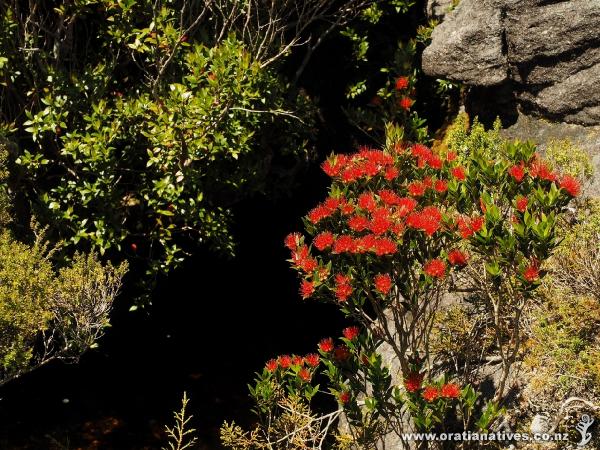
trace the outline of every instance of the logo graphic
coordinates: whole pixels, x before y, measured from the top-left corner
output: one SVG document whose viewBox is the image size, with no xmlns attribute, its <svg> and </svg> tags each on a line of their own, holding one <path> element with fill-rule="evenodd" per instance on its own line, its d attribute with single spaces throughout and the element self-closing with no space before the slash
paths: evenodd
<svg viewBox="0 0 600 450">
<path fill-rule="evenodd" d="M 580 433 L 582 437 L 581 441 L 576 445 L 579 447 L 583 447 L 591 441 L 592 436 L 591 432 L 587 432 L 590 426 L 594 423 L 594 419 L 589 416 L 590 415 L 584 414 L 581 418 L 579 422 L 576 426 L 576 430 Z"/>
</svg>

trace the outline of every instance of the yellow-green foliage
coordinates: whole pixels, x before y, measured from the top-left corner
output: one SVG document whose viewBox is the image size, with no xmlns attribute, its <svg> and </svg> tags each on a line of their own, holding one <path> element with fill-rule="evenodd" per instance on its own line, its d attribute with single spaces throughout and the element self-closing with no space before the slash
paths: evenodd
<svg viewBox="0 0 600 450">
<path fill-rule="evenodd" d="M 43 249 L 36 245 L 31 247 L 13 240 L 5 230 L 0 235 L 0 373 L 5 375 L 15 371 L 20 371 L 28 365 L 32 355 L 33 346 L 39 333 L 47 329 L 52 316 L 50 305 L 54 287 L 53 281 L 54 276 L 50 262 L 45 258 Z"/>
<path fill-rule="evenodd" d="M 84 351 L 93 345 L 108 322 L 108 315 L 126 269 L 126 264 L 116 267 L 101 264 L 93 254 L 75 256 L 72 263 L 56 272 L 49 259 L 47 250 L 40 240 L 31 246 L 14 240 L 6 230 L 0 233 L 0 385 L 5 382 L 54 358 L 76 358 Z"/>
<path fill-rule="evenodd" d="M 588 154 L 565 138 L 564 140 L 552 140 L 548 142 L 545 154 L 546 159 L 553 169 L 558 169 L 561 173 L 565 173 L 580 178 L 590 178 L 593 174 L 593 168 Z"/>
<path fill-rule="evenodd" d="M 498 155 L 505 141 L 500 135 L 501 125 L 500 121 L 496 120 L 492 129 L 488 130 L 475 118 L 470 126 L 467 113 L 462 113 L 457 116 L 454 122 L 448 129 L 444 142 L 448 149 L 457 152 L 459 156 L 467 154 L 471 152 L 482 152 L 486 155 Z"/>
<path fill-rule="evenodd" d="M 534 316 L 531 339 L 526 363 L 535 370 L 535 375 L 531 381 L 531 386 L 535 392 L 544 392 L 552 396 L 558 392 L 564 395 L 600 396 L 600 294 L 598 290 L 600 284 L 600 200 L 589 200 L 587 207 L 581 210 L 577 223 L 568 225 L 563 231 L 565 237 L 555 256 L 550 261 L 551 275 L 547 278 L 542 292 L 543 302 Z"/>
</svg>

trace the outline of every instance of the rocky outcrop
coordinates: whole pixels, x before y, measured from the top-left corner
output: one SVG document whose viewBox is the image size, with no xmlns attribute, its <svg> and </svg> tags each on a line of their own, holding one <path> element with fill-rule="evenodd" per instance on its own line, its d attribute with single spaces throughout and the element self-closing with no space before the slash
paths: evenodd
<svg viewBox="0 0 600 450">
<path fill-rule="evenodd" d="M 474 87 L 473 94 L 477 97 L 502 96 L 504 113 L 508 104 L 516 110 L 553 120 L 586 125 L 600 125 L 600 26 L 600 0 L 461 0 L 459 4 L 433 32 L 431 45 L 424 51 L 422 62 L 424 72 L 429 75 L 461 82 Z M 488 103 L 486 109 L 495 106 Z"/>
</svg>

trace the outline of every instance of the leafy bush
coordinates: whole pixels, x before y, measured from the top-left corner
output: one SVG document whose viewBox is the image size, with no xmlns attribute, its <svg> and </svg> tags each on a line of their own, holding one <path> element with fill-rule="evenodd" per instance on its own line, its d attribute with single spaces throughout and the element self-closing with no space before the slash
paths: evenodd
<svg viewBox="0 0 600 450">
<path fill-rule="evenodd" d="M 234 250 L 229 227 L 231 206 L 244 197 L 290 182 L 290 175 L 308 155 L 311 132 L 312 107 L 303 94 L 288 95 L 286 82 L 266 64 L 286 43 L 272 42 L 275 48 L 263 48 L 259 56 L 248 51 L 244 41 L 222 23 L 215 35 L 204 33 L 213 25 L 206 9 L 216 6 L 209 2 L 198 10 L 188 1 L 165 2 L 88 0 L 80 2 L 61 2 L 54 8 L 42 3 L 21 10 L 16 1 L 0 5 L 0 53 L 3 57 L 0 72 L 1 121 L 7 135 L 19 148 L 18 162 L 25 171 L 24 185 L 39 218 L 52 227 L 52 237 L 64 238 L 68 246 L 77 246 L 149 261 L 150 272 L 165 272 L 182 261 L 197 242 L 230 253 Z"/>
</svg>

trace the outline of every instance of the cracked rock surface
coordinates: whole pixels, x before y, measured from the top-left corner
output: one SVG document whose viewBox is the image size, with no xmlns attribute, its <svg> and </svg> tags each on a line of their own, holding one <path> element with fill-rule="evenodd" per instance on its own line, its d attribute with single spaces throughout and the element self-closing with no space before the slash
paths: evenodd
<svg viewBox="0 0 600 450">
<path fill-rule="evenodd" d="M 458 6 L 434 30 L 430 46 L 424 51 L 422 63 L 424 72 L 429 75 L 461 82 L 471 86 L 490 89 L 499 86 L 509 86 L 516 105 L 522 112 L 552 120 L 587 125 L 600 125 L 600 0 L 461 0 Z"/>
</svg>

